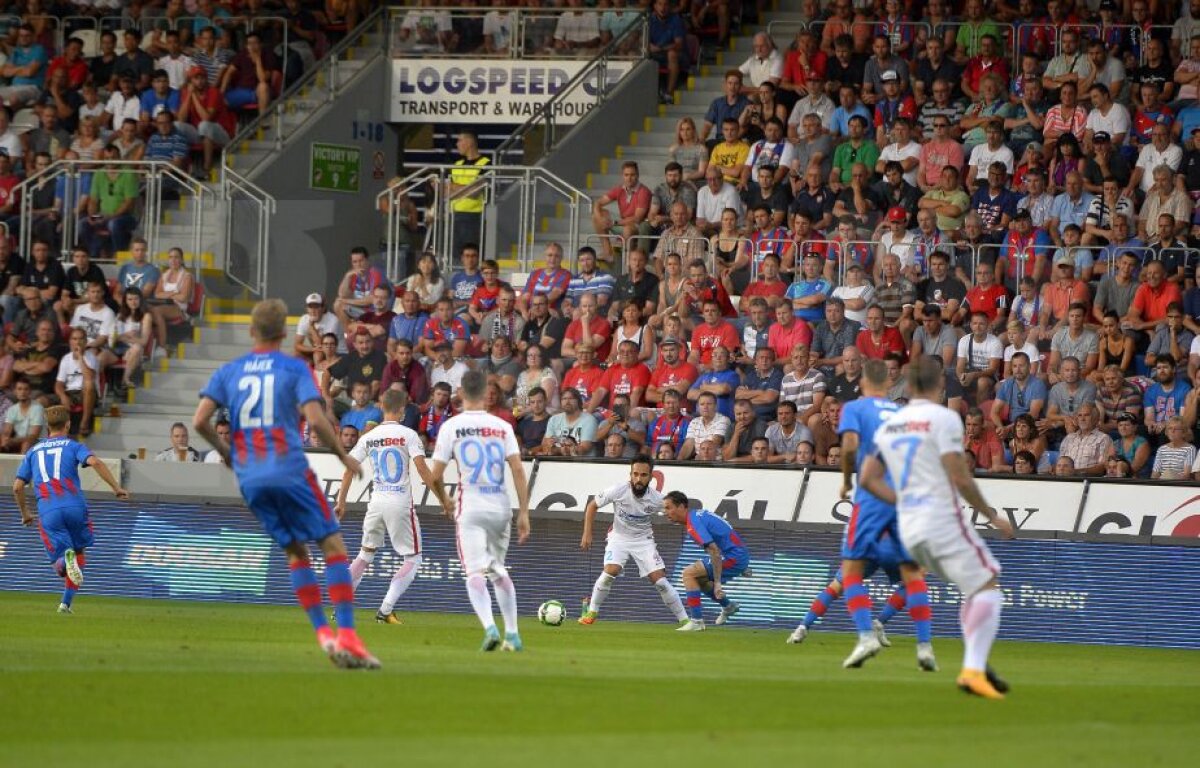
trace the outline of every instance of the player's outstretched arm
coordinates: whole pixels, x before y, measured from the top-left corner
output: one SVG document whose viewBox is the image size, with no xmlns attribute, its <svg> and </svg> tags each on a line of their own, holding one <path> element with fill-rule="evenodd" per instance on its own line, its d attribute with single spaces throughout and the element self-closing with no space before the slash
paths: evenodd
<svg viewBox="0 0 1200 768">
<path fill-rule="evenodd" d="M 126 500 L 132 496 L 129 491 L 122 487 L 118 482 L 107 465 L 99 457 L 92 455 L 86 460 L 86 466 L 91 467 L 112 490 L 115 496 L 119 499 Z"/>
<path fill-rule="evenodd" d="M 580 550 L 589 550 L 592 543 L 594 519 L 598 511 L 598 506 L 594 499 L 590 499 L 585 508 L 585 513 L 583 526 L 583 530 L 580 543 Z"/>
<path fill-rule="evenodd" d="M 327 419 L 321 402 L 317 400 L 311 400 L 303 405 L 303 414 L 309 425 L 317 434 L 322 444 L 331 448 L 342 462 L 347 471 L 356 477 L 361 477 L 362 472 L 359 462 L 349 455 L 341 443 L 339 437 Z"/>
<path fill-rule="evenodd" d="M 967 465 L 963 453 L 944 453 L 941 458 L 942 464 L 955 488 L 967 503 L 986 516 L 990 524 L 1006 538 L 1013 538 L 1014 530 L 1010 521 L 999 515 L 984 499 Z"/>
<path fill-rule="evenodd" d="M 858 434 L 854 432 L 844 432 L 841 437 L 841 466 L 843 481 L 840 496 L 843 500 L 848 499 L 853 487 L 853 476 L 859 441 Z"/>
<path fill-rule="evenodd" d="M 512 474 L 519 505 L 517 520 L 518 543 L 524 543 L 528 538 L 530 533 L 529 500 L 528 486 L 524 468 L 519 454 L 512 454 L 507 459 Z"/>
<path fill-rule="evenodd" d="M 895 491 L 887 485 L 885 474 L 886 469 L 882 461 L 877 456 L 873 455 L 867 457 L 859 474 L 859 484 L 873 495 L 888 504 L 895 505 L 897 501 Z"/>
<path fill-rule="evenodd" d="M 231 454 L 229 445 L 219 436 L 212 422 L 212 418 L 219 405 L 209 397 L 202 397 L 193 418 L 193 429 L 215 449 L 222 458 L 223 462 L 226 466 L 231 466 Z"/>
<path fill-rule="evenodd" d="M 27 526 L 31 525 L 35 519 L 33 514 L 29 511 L 25 494 L 25 490 L 26 484 L 24 480 L 18 478 L 14 480 L 13 489 L 14 498 L 21 515 L 22 525 Z"/>
</svg>

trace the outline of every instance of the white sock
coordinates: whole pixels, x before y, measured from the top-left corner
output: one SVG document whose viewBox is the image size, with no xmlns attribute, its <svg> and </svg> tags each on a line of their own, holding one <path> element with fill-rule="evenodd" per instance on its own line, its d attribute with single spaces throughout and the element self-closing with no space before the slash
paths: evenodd
<svg viewBox="0 0 1200 768">
<path fill-rule="evenodd" d="M 415 578 L 423 557 L 419 553 L 411 556 L 405 557 L 404 562 L 391 579 L 389 587 L 379 611 L 386 614 L 391 613 L 400 598 L 410 586 Z"/>
<path fill-rule="evenodd" d="M 486 579 L 481 574 L 472 574 L 466 578 L 466 587 L 471 604 L 484 629 L 495 628 L 495 623 L 491 608 L 491 597 L 488 592 Z"/>
<path fill-rule="evenodd" d="M 518 614 L 515 587 L 510 577 L 505 574 L 501 576 L 492 576 L 492 584 L 498 606 L 503 617 L 506 634 L 518 634 Z"/>
<path fill-rule="evenodd" d="M 998 589 L 987 589 L 974 595 L 967 600 L 960 611 L 960 617 L 964 640 L 964 669 L 985 671 L 991 647 L 998 632 L 1003 601 L 1003 593 Z"/>
<path fill-rule="evenodd" d="M 601 572 L 594 585 L 589 604 L 589 611 L 599 612 L 601 606 L 609 594 L 615 577 L 606 572 Z"/>
<path fill-rule="evenodd" d="M 663 577 L 654 583 L 655 588 L 657 589 L 663 602 L 673 614 L 677 621 L 685 621 L 688 617 L 680 597 L 677 591 L 666 577 Z"/>
<path fill-rule="evenodd" d="M 353 589 L 356 593 L 360 583 L 367 568 L 371 563 L 375 556 L 375 552 L 361 549 L 350 566 L 350 570 L 352 578 Z"/>
</svg>

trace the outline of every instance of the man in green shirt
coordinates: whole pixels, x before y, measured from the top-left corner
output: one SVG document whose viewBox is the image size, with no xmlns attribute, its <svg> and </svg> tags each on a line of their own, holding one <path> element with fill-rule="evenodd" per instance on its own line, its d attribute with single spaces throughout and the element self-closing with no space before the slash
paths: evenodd
<svg viewBox="0 0 1200 768">
<path fill-rule="evenodd" d="M 134 212 L 139 193 L 138 180 L 135 174 L 116 165 L 106 165 L 92 174 L 88 207 L 88 216 L 82 224 L 80 233 L 93 260 L 100 258 L 105 251 L 111 257 L 129 248 L 133 233 L 139 223 Z M 102 159 L 110 162 L 117 159 L 117 149 L 113 144 L 102 149 Z"/>
<path fill-rule="evenodd" d="M 833 167 L 830 177 L 830 186 L 835 192 L 851 181 L 853 165 L 861 162 L 869 169 L 874 168 L 881 152 L 875 143 L 869 139 L 865 138 L 868 126 L 867 119 L 859 115 L 854 115 L 848 119 L 849 140 L 837 146 L 833 158 Z"/>
<path fill-rule="evenodd" d="M 937 216 L 937 228 L 951 237 L 961 228 L 964 218 L 970 207 L 970 200 L 959 184 L 959 170 L 953 166 L 947 165 L 943 169 L 938 187 L 926 193 L 918 202 L 918 210 L 931 209 Z"/>
</svg>

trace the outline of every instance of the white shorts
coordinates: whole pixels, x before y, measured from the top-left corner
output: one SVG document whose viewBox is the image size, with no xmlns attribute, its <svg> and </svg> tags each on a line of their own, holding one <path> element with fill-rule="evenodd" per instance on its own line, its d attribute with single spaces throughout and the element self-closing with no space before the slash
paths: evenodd
<svg viewBox="0 0 1200 768">
<path fill-rule="evenodd" d="M 457 543 L 459 558 L 465 572 L 469 575 L 478 573 L 482 574 L 504 567 L 509 544 L 512 525 L 512 514 L 502 515 L 468 515 L 460 516 L 457 521 Z"/>
<path fill-rule="evenodd" d="M 383 537 L 386 532 L 396 553 L 402 556 L 414 555 L 421 552 L 421 539 L 420 526 L 411 501 L 395 500 L 377 502 L 373 500 L 368 507 L 363 523 L 361 547 L 378 550 L 383 544 Z"/>
<path fill-rule="evenodd" d="M 948 527 L 949 533 L 933 537 L 912 541 L 902 533 L 903 542 L 908 551 L 917 562 L 926 569 L 939 575 L 942 580 L 956 585 L 965 598 L 975 594 L 990 581 L 999 576 L 1002 568 L 992 555 L 985 542 L 970 525 L 964 522 L 960 525 Z"/>
<path fill-rule="evenodd" d="M 623 569 L 627 561 L 632 558 L 638 567 L 640 576 L 645 577 L 656 571 L 665 570 L 665 564 L 657 550 L 655 542 L 652 538 L 642 539 L 620 539 L 609 538 L 606 544 L 604 556 L 604 566 L 615 565 Z"/>
</svg>

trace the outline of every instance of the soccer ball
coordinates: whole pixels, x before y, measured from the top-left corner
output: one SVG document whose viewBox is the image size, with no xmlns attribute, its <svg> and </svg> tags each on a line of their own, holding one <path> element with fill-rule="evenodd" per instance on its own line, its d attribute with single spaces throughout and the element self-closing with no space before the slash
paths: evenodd
<svg viewBox="0 0 1200 768">
<path fill-rule="evenodd" d="M 561 625 L 566 617 L 566 612 L 565 608 L 561 602 L 557 600 L 550 600 L 543 603 L 538 610 L 538 619 L 542 624 L 550 626 L 557 626 Z"/>
</svg>

